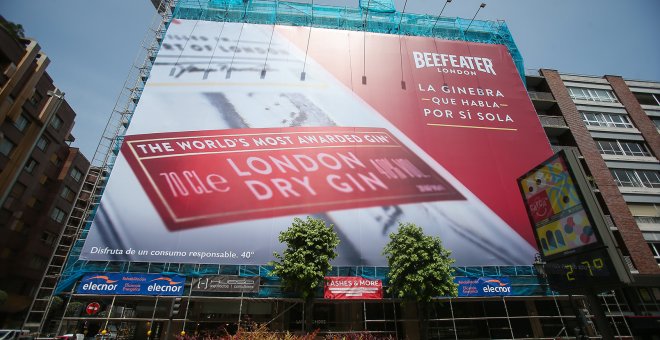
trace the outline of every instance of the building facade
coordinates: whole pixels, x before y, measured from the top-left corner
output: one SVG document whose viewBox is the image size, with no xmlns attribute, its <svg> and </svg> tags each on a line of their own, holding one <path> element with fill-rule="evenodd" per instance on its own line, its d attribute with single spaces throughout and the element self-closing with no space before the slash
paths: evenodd
<svg viewBox="0 0 660 340">
<path fill-rule="evenodd" d="M 36 41 L 28 39 L 18 39 L 3 28 L 0 32 L 0 129 L 0 263 L 0 289 L 8 294 L 7 299 L 0 307 L 0 323 L 7 327 L 20 327 L 56 245 L 83 182 L 89 163 L 79 150 L 68 146 L 74 137 L 70 134 L 74 124 L 75 113 L 63 98 L 65 94 L 58 90 L 45 70 L 49 62 L 48 57 L 41 50 Z"/>
<path fill-rule="evenodd" d="M 658 315 L 658 303 L 660 295 L 660 258 L 658 254 L 658 231 L 660 219 L 660 165 L 658 158 L 660 139 L 658 132 L 658 121 L 660 84 L 656 82 L 627 80 L 621 77 L 608 75 L 603 77 L 563 74 L 553 70 L 542 69 L 526 76 L 528 92 L 554 149 L 577 148 L 601 208 L 628 265 L 634 281 L 630 288 L 618 291 L 633 315 Z M 632 323 L 639 323 L 638 319 L 632 318 Z"/>
</svg>

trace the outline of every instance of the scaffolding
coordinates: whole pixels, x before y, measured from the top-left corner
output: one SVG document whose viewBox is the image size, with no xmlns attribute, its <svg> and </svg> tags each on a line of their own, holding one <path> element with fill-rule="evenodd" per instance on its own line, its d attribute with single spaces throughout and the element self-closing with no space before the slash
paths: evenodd
<svg viewBox="0 0 660 340">
<path fill-rule="evenodd" d="M 422 36 L 444 39 L 503 45 L 507 47 L 523 80 L 524 76 L 523 60 L 504 21 L 483 21 L 396 12 L 391 1 L 383 0 L 360 1 L 359 8 L 323 6 L 307 3 L 255 0 L 162 0 L 142 42 L 142 47 L 128 73 L 126 80 L 108 120 L 104 132 L 91 161 L 91 165 L 73 211 L 69 217 L 25 319 L 24 329 L 44 335 L 58 326 L 45 324 L 54 296 L 70 291 L 84 274 L 92 272 L 123 272 L 177 274 L 192 276 L 215 274 L 228 274 L 248 276 L 260 276 L 265 283 L 255 297 L 284 297 L 279 285 L 279 279 L 270 275 L 271 268 L 267 266 L 187 264 L 177 263 L 144 263 L 109 261 L 85 261 L 79 257 L 124 137 L 170 22 L 174 19 L 185 19 L 326 28 L 401 35 Z M 530 295 L 554 296 L 547 285 L 540 279 L 532 266 L 494 266 L 490 267 L 456 267 L 456 276 L 476 277 L 483 276 L 512 276 L 512 284 Z M 386 280 L 388 267 L 335 267 L 329 276 L 358 276 Z"/>
<path fill-rule="evenodd" d="M 276 25 L 299 26 L 400 35 L 432 37 L 440 39 L 503 45 L 507 48 L 524 82 L 524 66 L 522 57 L 505 22 L 497 21 L 472 20 L 455 17 L 443 17 L 424 14 L 404 13 L 395 11 L 392 1 L 382 0 L 360 1 L 359 8 L 327 6 L 321 6 L 311 3 L 265 0 L 210 0 L 206 1 L 190 0 L 179 0 L 174 11 L 174 17 L 179 19 Z"/>
<path fill-rule="evenodd" d="M 49 325 L 45 324 L 53 299 L 71 280 L 75 281 L 81 263 L 78 259 L 83 244 L 99 203 L 123 138 L 143 89 L 153 62 L 166 32 L 168 23 L 172 20 L 173 1 L 167 0 L 160 3 L 157 14 L 149 25 L 149 30 L 143 39 L 141 49 L 130 68 L 126 79 L 113 108 L 91 162 L 82 187 L 77 197 L 75 206 L 71 212 L 44 274 L 37 289 L 34 299 L 28 311 L 23 328 L 38 334 Z M 99 264 L 90 264 L 84 271 L 96 269 Z"/>
</svg>

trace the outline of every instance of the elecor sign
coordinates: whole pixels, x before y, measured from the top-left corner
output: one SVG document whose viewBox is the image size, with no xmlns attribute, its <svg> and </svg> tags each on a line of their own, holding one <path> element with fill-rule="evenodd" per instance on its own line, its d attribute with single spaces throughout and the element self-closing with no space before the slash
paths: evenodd
<svg viewBox="0 0 660 340">
<path fill-rule="evenodd" d="M 458 296 L 461 297 L 488 296 L 506 296 L 513 295 L 510 279 L 505 277 L 499 277 L 495 278 L 487 277 L 475 278 L 457 277 L 453 281 L 458 284 Z"/>
<path fill-rule="evenodd" d="M 243 292 L 256 293 L 259 291 L 260 277 L 248 277 L 224 275 L 220 275 L 218 276 L 206 276 L 198 278 L 193 278 L 192 283 L 192 290 L 202 292 Z"/>
<path fill-rule="evenodd" d="M 186 277 L 175 275 L 145 274 L 129 273 L 98 273 L 85 275 L 77 287 L 76 292 L 79 294 L 121 295 L 156 295 L 179 296 L 183 294 Z"/>
<path fill-rule="evenodd" d="M 551 155 L 549 144 L 515 66 L 505 46 L 414 37 L 312 28 L 310 41 L 310 28 L 176 19 L 169 26 L 130 125 L 80 257 L 85 260 L 233 264 L 265 264 L 283 247 L 277 236 L 297 217 L 316 216 L 333 225 L 342 239 L 334 265 L 387 265 L 382 250 L 400 220 L 422 225 L 426 234 L 441 237 L 459 266 L 530 264 L 536 251 L 529 222 L 514 182 L 518 175 Z"/>
<path fill-rule="evenodd" d="M 383 299 L 383 292 L 382 281 L 378 279 L 368 279 L 360 277 L 325 277 L 324 296 L 325 299 Z"/>
</svg>

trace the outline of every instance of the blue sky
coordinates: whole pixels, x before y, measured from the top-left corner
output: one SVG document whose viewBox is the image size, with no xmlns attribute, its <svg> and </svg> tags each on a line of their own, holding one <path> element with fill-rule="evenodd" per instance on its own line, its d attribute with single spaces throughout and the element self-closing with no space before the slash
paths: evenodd
<svg viewBox="0 0 660 340">
<path fill-rule="evenodd" d="M 149 0 L 115 0 L 111 1 L 89 0 L 3 0 L 0 4 L 0 14 L 10 20 L 23 25 L 27 36 L 37 39 L 51 61 L 48 71 L 58 87 L 66 93 L 66 99 L 77 113 L 74 146 L 80 147 L 86 156 L 91 159 L 122 87 L 156 12 Z M 620 75 L 627 79 L 660 81 L 660 45 L 657 38 L 660 33 L 660 0 L 631 0 L 627 1 L 597 0 L 486 0 L 487 6 L 479 12 L 477 19 L 506 21 L 521 52 L 527 69 L 550 68 L 561 72 L 601 76 L 606 74 Z M 471 18 L 482 1 L 454 0 L 445 9 L 443 16 Z M 444 4 L 444 0 L 407 0 L 406 12 L 438 14 Z M 357 6 L 358 0 L 316 0 L 315 4 L 328 4 L 353 7 Z M 406 0 L 396 0 L 397 9 L 402 11 Z"/>
</svg>

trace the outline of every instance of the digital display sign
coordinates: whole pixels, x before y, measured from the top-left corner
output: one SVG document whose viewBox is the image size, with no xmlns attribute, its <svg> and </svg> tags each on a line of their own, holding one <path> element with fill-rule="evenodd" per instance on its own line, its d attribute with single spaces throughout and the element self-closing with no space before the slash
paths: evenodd
<svg viewBox="0 0 660 340">
<path fill-rule="evenodd" d="M 615 269 L 606 248 L 602 248 L 551 260 L 545 266 L 545 273 L 553 289 L 558 290 L 577 290 L 584 288 L 588 285 L 604 286 L 610 284 L 619 284 L 620 280 Z"/>
<path fill-rule="evenodd" d="M 518 183 L 534 232 L 541 257 L 545 262 L 544 271 L 551 288 L 562 293 L 591 293 L 595 291 L 611 289 L 631 280 L 630 275 L 616 247 L 616 243 L 607 225 L 582 168 L 576 152 L 563 150 L 517 179 Z"/>
<path fill-rule="evenodd" d="M 598 243 L 598 237 L 581 198 L 576 187 L 575 180 L 569 170 L 563 157 L 557 154 L 547 161 L 520 179 L 519 184 L 533 225 L 540 252 L 546 257 L 559 254 L 585 246 Z"/>
</svg>

